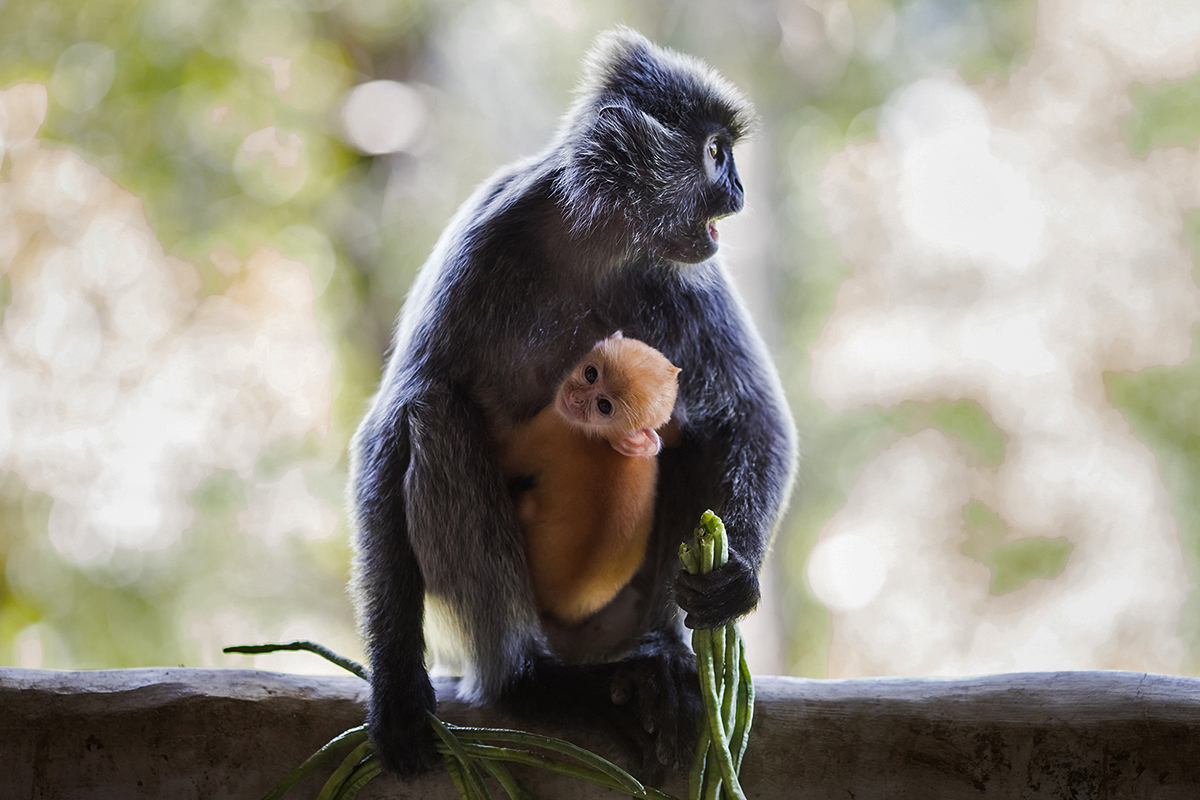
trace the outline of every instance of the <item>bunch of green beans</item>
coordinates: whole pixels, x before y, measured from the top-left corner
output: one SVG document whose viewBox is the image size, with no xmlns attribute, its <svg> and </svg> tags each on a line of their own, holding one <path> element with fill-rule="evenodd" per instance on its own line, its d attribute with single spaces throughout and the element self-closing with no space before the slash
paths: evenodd
<svg viewBox="0 0 1200 800">
<path fill-rule="evenodd" d="M 738 778 L 752 723 L 754 694 L 751 676 L 746 662 L 744 643 L 735 621 L 721 628 L 693 631 L 692 643 L 696 656 L 705 716 L 689 778 L 689 800 L 715 800 L 722 795 L 737 800 L 745 800 Z M 689 574 L 705 574 L 728 561 L 728 543 L 723 522 L 711 511 L 705 511 L 691 547 L 685 543 L 680 546 L 680 558 Z"/>
</svg>

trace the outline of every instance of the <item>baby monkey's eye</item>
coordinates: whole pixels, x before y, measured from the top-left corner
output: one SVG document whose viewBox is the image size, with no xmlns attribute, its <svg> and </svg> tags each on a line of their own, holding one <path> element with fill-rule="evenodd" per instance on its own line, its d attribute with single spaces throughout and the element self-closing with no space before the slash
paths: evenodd
<svg viewBox="0 0 1200 800">
<path fill-rule="evenodd" d="M 607 399 L 602 397 L 597 400 L 597 408 L 602 415 L 609 416 L 613 413 L 613 404 Z"/>
<path fill-rule="evenodd" d="M 711 139 L 708 144 L 708 156 L 715 161 L 719 152 L 719 145 L 716 139 Z"/>
<path fill-rule="evenodd" d="M 586 380 L 589 384 L 594 384 L 598 377 L 598 370 L 592 365 L 588 365 L 585 369 L 584 375 Z"/>
</svg>

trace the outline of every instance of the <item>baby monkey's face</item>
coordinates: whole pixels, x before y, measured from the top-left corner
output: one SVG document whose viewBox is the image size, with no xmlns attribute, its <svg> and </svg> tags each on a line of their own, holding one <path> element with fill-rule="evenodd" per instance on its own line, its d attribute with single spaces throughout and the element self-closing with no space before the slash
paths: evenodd
<svg viewBox="0 0 1200 800">
<path fill-rule="evenodd" d="M 597 434 L 630 430 L 628 409 L 623 400 L 614 390 L 608 377 L 608 365 L 597 348 L 575 368 L 561 386 L 557 399 L 557 410 L 572 424 L 592 431 Z"/>
<path fill-rule="evenodd" d="M 593 349 L 571 372 L 561 385 L 555 401 L 557 411 L 567 422 L 589 434 L 608 438 L 641 429 L 652 431 L 664 425 L 670 418 L 676 397 L 678 369 L 656 350 L 639 341 L 626 338 L 618 331 L 597 343 Z"/>
</svg>

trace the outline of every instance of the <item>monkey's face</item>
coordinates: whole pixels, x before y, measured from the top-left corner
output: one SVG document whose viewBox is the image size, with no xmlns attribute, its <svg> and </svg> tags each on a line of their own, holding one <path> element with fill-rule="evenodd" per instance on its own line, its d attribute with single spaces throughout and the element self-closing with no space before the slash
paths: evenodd
<svg viewBox="0 0 1200 800">
<path fill-rule="evenodd" d="M 627 99 L 597 108 L 573 150 L 573 156 L 560 178 L 559 189 L 565 198 L 567 211 L 580 228 L 597 228 L 620 220 L 618 227 L 636 245 L 672 262 L 697 263 L 712 257 L 718 248 L 717 221 L 742 209 L 745 197 L 734 159 L 733 146 L 737 131 L 716 120 L 672 118 L 662 109 L 655 109 L 664 119 L 629 105 Z"/>
<path fill-rule="evenodd" d="M 642 342 L 624 337 L 620 330 L 595 345 L 591 352 L 574 368 L 560 387 L 555 400 L 556 410 L 572 426 L 590 435 L 610 439 L 640 429 L 654 430 L 666 424 L 672 413 L 677 393 L 679 368 L 671 364 L 663 354 Z"/>
<path fill-rule="evenodd" d="M 683 188 L 682 193 L 690 189 L 694 196 L 692 202 L 676 204 L 675 213 L 665 218 L 674 217 L 674 224 L 663 229 L 655 247 L 661 255 L 671 260 L 686 263 L 697 263 L 712 257 L 718 249 L 717 221 L 741 210 L 744 204 L 744 191 L 737 170 L 733 153 L 733 138 L 726 130 L 718 130 L 695 144 L 692 157 L 698 160 L 700 168 L 682 179 L 692 186 Z"/>
<path fill-rule="evenodd" d="M 593 435 L 604 435 L 607 431 L 620 429 L 627 424 L 625 409 L 611 388 L 605 374 L 605 365 L 602 359 L 589 357 L 576 367 L 560 388 L 556 400 L 556 409 L 569 423 Z"/>
<path fill-rule="evenodd" d="M 655 46 L 639 36 L 623 32 L 604 38 L 593 54 L 588 99 L 574 108 L 562 141 L 567 157 L 555 185 L 577 230 L 605 229 L 624 239 L 624 243 L 675 262 L 696 263 L 714 256 L 718 245 L 717 220 L 741 210 L 745 198 L 733 157 L 733 144 L 755 125 L 753 110 L 737 90 L 698 61 Z"/>
</svg>

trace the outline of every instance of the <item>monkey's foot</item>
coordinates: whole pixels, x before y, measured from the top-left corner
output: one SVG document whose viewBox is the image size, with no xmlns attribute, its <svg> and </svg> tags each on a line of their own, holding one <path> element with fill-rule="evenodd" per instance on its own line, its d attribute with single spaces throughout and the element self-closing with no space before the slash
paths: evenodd
<svg viewBox="0 0 1200 800">
<path fill-rule="evenodd" d="M 683 767 L 691 764 L 702 706 L 693 654 L 676 638 L 652 632 L 630 656 L 620 663 L 569 665 L 548 657 L 534 658 L 527 671 L 509 686 L 500 702 L 508 711 L 522 717 L 576 726 L 582 721 L 609 730 L 620 743 L 626 757 L 617 761 L 643 783 L 661 784 L 664 766 Z"/>
<path fill-rule="evenodd" d="M 693 758 L 700 718 L 703 710 L 694 656 L 683 644 L 673 637 L 651 634 L 638 649 L 617 665 L 611 685 L 612 702 L 630 711 L 634 724 L 626 733 L 642 752 L 642 772 L 654 783 L 661 776 L 662 768 L 686 769 Z"/>
</svg>

